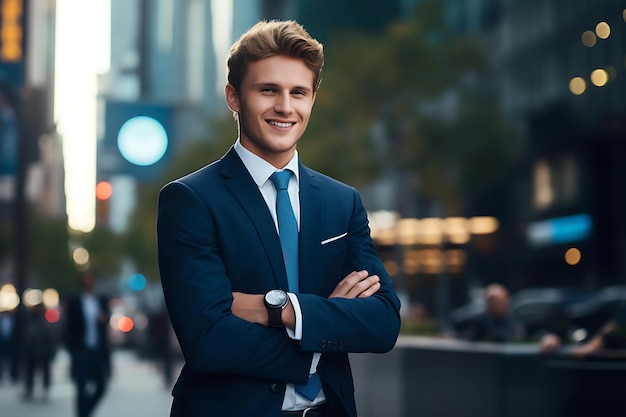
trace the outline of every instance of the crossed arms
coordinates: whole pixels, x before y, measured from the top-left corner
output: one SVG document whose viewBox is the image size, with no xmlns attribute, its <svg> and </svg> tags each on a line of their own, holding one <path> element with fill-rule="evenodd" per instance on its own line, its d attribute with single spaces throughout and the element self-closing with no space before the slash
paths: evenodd
<svg viewBox="0 0 626 417">
<path fill-rule="evenodd" d="M 353 271 L 340 281 L 328 298 L 345 298 L 349 299 L 360 298 L 366 298 L 376 293 L 380 288 L 380 278 L 376 275 L 370 275 L 366 270 L 360 271 Z M 262 294 L 249 294 L 238 292 L 233 292 L 232 313 L 241 318 L 247 321 L 268 326 L 268 316 L 267 311 L 264 305 Z M 295 311 L 290 301 L 282 312 L 282 322 L 288 328 L 293 330 L 295 326 Z"/>
</svg>

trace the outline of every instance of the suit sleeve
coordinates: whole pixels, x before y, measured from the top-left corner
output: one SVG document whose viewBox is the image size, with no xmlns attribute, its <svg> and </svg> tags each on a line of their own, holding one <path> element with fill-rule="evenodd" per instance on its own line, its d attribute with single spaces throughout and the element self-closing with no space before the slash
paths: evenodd
<svg viewBox="0 0 626 417">
<path fill-rule="evenodd" d="M 340 298 L 329 299 L 309 294 L 300 294 L 299 298 L 303 317 L 303 334 L 301 346 L 304 351 L 325 352 L 364 352 L 383 353 L 392 349 L 398 337 L 400 326 L 400 302 L 395 293 L 392 282 L 373 246 L 366 212 L 358 193 L 354 190 L 354 196 L 348 229 L 349 245 L 343 269 L 344 276 L 353 271 L 365 269 L 372 275 L 376 274 L 380 277 L 381 289 L 372 297 L 352 299 Z"/>
<path fill-rule="evenodd" d="M 312 355 L 299 349 L 296 342 L 290 339 L 283 329 L 270 328 L 245 321 L 231 313 L 232 293 L 230 281 L 221 255 L 217 230 L 218 221 L 201 199 L 185 183 L 173 182 L 164 187 L 159 196 L 157 224 L 158 258 L 162 284 L 168 311 L 188 367 L 195 373 L 224 373 L 285 382 L 305 382 L 307 377 Z"/>
</svg>

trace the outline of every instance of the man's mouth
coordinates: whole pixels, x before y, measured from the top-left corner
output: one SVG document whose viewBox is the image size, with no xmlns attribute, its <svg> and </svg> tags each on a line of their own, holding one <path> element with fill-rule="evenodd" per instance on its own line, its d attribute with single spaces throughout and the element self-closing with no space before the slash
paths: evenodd
<svg viewBox="0 0 626 417">
<path fill-rule="evenodd" d="M 270 120 L 269 119 L 268 123 L 275 126 L 282 128 L 287 128 L 292 126 L 296 123 L 290 122 L 281 122 Z"/>
</svg>

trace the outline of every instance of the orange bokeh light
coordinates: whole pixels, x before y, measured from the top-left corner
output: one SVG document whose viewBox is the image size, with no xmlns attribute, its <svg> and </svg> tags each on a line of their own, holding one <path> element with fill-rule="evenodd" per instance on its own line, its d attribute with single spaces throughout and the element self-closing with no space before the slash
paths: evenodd
<svg viewBox="0 0 626 417">
<path fill-rule="evenodd" d="M 133 321 L 130 317 L 124 316 L 119 319 L 117 324 L 119 330 L 125 333 L 129 332 L 133 329 L 134 325 Z"/>
<path fill-rule="evenodd" d="M 96 186 L 96 198 L 100 200 L 106 200 L 110 198 L 112 194 L 112 187 L 110 183 L 106 181 L 100 181 Z"/>
</svg>

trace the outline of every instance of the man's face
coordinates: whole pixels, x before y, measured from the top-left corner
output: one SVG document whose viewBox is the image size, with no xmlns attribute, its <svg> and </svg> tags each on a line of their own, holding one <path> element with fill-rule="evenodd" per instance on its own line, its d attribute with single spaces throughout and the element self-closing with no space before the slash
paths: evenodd
<svg viewBox="0 0 626 417">
<path fill-rule="evenodd" d="M 232 85 L 227 84 L 225 92 L 229 108 L 238 113 L 241 145 L 278 168 L 283 168 L 294 155 L 297 142 L 306 130 L 315 98 L 313 87 L 313 72 L 299 59 L 278 55 L 251 63 L 243 80 L 238 95 Z"/>
<path fill-rule="evenodd" d="M 507 296 L 503 294 L 495 294 L 489 298 L 487 302 L 487 307 L 491 315 L 499 318 L 507 316 L 509 311 L 509 300 Z"/>
</svg>

